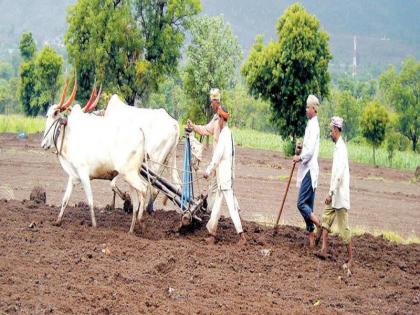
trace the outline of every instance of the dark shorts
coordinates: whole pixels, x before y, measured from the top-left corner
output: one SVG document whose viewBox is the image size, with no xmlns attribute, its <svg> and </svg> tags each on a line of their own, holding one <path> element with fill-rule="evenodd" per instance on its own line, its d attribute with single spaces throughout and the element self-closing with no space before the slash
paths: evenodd
<svg viewBox="0 0 420 315">
<path fill-rule="evenodd" d="M 310 171 L 309 170 L 302 181 L 298 196 L 297 207 L 304 219 L 306 224 L 306 230 L 310 232 L 314 231 L 315 227 L 314 223 L 310 220 L 310 215 L 313 211 L 314 205 L 315 192 L 312 186 Z"/>
</svg>

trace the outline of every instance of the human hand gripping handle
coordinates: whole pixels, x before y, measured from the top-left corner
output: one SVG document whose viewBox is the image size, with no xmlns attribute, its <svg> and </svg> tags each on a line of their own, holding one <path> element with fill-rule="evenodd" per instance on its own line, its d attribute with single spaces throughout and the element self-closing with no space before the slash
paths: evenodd
<svg viewBox="0 0 420 315">
<path fill-rule="evenodd" d="M 188 118 L 187 123 L 188 128 L 189 128 L 193 129 L 193 125 L 194 125 L 192 121 L 189 119 Z"/>
<path fill-rule="evenodd" d="M 296 163 L 302 161 L 302 157 L 301 159 L 300 155 L 302 151 L 302 148 L 303 146 L 301 142 L 297 142 L 296 145 L 295 150 L 295 154 L 293 158 L 293 162 Z"/>
</svg>

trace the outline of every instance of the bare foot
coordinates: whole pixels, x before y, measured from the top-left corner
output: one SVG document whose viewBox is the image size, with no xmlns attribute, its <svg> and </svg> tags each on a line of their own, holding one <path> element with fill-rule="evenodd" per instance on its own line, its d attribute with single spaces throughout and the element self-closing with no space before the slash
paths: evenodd
<svg viewBox="0 0 420 315">
<path fill-rule="evenodd" d="M 309 246 L 311 249 L 315 248 L 315 233 L 311 232 L 309 235 Z"/>
<path fill-rule="evenodd" d="M 247 244 L 247 240 L 244 234 L 242 232 L 240 235 L 240 238 L 237 244 L 239 246 L 243 246 Z"/>
<path fill-rule="evenodd" d="M 315 246 L 318 246 L 321 239 L 322 233 L 322 227 L 321 227 L 317 228 L 317 230 L 315 240 Z"/>
<path fill-rule="evenodd" d="M 215 245 L 216 241 L 216 240 L 215 236 L 211 235 L 209 237 L 205 238 L 206 243 L 209 245 Z"/>
</svg>

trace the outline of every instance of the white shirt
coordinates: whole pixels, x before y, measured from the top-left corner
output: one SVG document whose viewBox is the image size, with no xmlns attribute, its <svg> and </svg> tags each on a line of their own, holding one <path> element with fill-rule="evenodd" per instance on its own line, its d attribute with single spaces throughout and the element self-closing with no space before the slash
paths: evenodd
<svg viewBox="0 0 420 315">
<path fill-rule="evenodd" d="M 234 175 L 235 162 L 234 160 L 235 156 L 235 152 L 231 130 L 226 125 L 222 130 L 219 136 L 218 142 L 214 151 L 213 157 L 209 165 L 206 170 L 206 172 L 209 176 L 216 168 L 216 176 L 218 188 L 222 190 L 227 190 L 232 188 Z"/>
<path fill-rule="evenodd" d="M 348 210 L 350 209 L 350 179 L 348 157 L 347 149 L 344 141 L 341 136 L 340 136 L 335 145 L 333 156 L 333 161 L 329 195 L 332 196 L 332 207 L 337 209 L 344 208 Z"/>
<path fill-rule="evenodd" d="M 302 151 L 300 156 L 302 160 L 299 165 L 297 177 L 297 187 L 300 187 L 303 179 L 309 170 L 310 172 L 312 184 L 312 188 L 315 189 L 317 186 L 319 171 L 318 161 L 320 138 L 320 130 L 317 116 L 313 116 L 308 122 L 306 127 L 305 132 Z"/>
</svg>

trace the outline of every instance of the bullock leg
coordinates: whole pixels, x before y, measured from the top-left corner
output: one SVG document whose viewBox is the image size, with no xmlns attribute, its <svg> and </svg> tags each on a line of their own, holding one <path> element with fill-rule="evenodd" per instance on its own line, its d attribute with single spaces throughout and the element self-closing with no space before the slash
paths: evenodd
<svg viewBox="0 0 420 315">
<path fill-rule="evenodd" d="M 60 226 L 62 221 L 62 216 L 63 218 L 64 211 L 67 205 L 72 192 L 74 186 L 76 181 L 71 177 L 69 177 L 66 190 L 62 201 L 61 208 L 59 215 L 55 223 L 53 224 L 56 226 Z"/>
<path fill-rule="evenodd" d="M 146 210 L 148 214 L 152 214 L 154 210 L 154 208 L 153 206 L 159 192 L 157 189 L 153 188 L 150 187 L 150 191 L 149 196 L 150 194 L 149 200 L 147 205 Z"/>
<path fill-rule="evenodd" d="M 86 196 L 90 210 L 92 225 L 92 227 L 96 228 L 97 224 L 96 225 L 96 220 L 94 211 L 93 202 L 93 197 L 90 183 L 90 179 L 88 175 L 82 175 L 80 177 Z"/>
<path fill-rule="evenodd" d="M 152 214 L 153 212 L 153 205 L 154 201 L 153 196 L 152 189 L 150 186 L 147 190 L 147 192 L 146 196 L 149 196 L 148 200 L 149 200 L 147 205 L 146 210 L 148 214 Z"/>
<path fill-rule="evenodd" d="M 133 209 L 132 220 L 130 228 L 129 233 L 132 234 L 134 233 L 135 225 L 139 207 L 138 195 L 136 190 L 130 185 L 129 190 L 131 200 L 133 205 Z"/>
<path fill-rule="evenodd" d="M 142 224 L 142 220 L 144 209 L 145 199 L 147 190 L 146 186 L 139 176 L 137 174 L 133 175 L 127 175 L 126 180 L 130 186 L 136 190 L 136 194 L 133 194 L 136 199 L 137 200 L 133 200 L 133 215 L 132 224 L 130 229 L 130 233 L 134 232 L 135 218 L 136 216 L 138 220 L 141 228 L 144 231 L 144 225 Z M 139 201 L 140 198 L 140 203 Z"/>
</svg>

